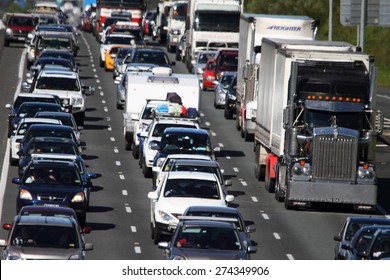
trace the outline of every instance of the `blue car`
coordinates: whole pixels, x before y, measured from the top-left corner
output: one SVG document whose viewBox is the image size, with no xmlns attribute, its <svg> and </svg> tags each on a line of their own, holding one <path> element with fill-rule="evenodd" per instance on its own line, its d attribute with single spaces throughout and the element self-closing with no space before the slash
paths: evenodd
<svg viewBox="0 0 390 280">
<path fill-rule="evenodd" d="M 88 189 L 91 185 L 83 179 L 76 162 L 63 161 L 59 160 L 50 160 L 32 159 L 30 163 L 23 174 L 22 178 L 13 178 L 12 182 L 18 185 L 18 190 L 16 198 L 16 205 L 17 213 L 23 206 L 30 205 L 65 206 L 73 208 L 77 215 L 81 226 L 85 226 L 86 217 L 86 213 L 88 205 Z"/>
</svg>

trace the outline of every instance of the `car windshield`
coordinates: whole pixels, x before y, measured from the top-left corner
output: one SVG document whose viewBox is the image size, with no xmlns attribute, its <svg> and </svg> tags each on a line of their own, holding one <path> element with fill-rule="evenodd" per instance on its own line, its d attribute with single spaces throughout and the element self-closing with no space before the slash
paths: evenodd
<svg viewBox="0 0 390 280">
<path fill-rule="evenodd" d="M 80 174 L 76 168 L 65 167 L 61 166 L 32 166 L 26 170 L 26 174 L 23 177 L 23 184 L 38 185 L 46 184 L 62 186 L 66 185 L 73 187 L 80 187 L 82 183 L 81 179 Z"/>
<path fill-rule="evenodd" d="M 22 117 L 25 118 L 30 117 L 34 117 L 37 112 L 42 111 L 55 111 L 59 112 L 60 111 L 60 107 L 47 106 L 41 105 L 43 106 L 21 106 L 18 112 L 18 117 Z M 55 110 L 56 109 L 58 110 Z"/>
<path fill-rule="evenodd" d="M 186 248 L 201 249 L 231 250 L 241 250 L 242 246 L 239 237 L 237 233 L 234 229 L 220 228 L 216 227 L 196 226 L 183 226 L 178 233 L 174 242 L 174 247 Z"/>
<path fill-rule="evenodd" d="M 76 155 L 78 154 L 78 150 L 76 146 L 68 143 L 55 142 L 57 143 L 49 142 L 31 142 L 28 146 L 26 155 L 36 154 L 45 153 L 43 154 L 50 153 L 56 153 L 63 154 Z"/>
<path fill-rule="evenodd" d="M 79 248 L 80 246 L 78 237 L 77 232 L 75 228 L 69 227 L 46 225 L 17 225 L 14 230 L 11 239 L 11 245 L 19 247 L 32 247 L 55 248 L 60 248 L 64 249 Z"/>
<path fill-rule="evenodd" d="M 40 77 L 37 82 L 36 87 L 38 89 L 62 90 L 73 91 L 80 91 L 80 85 L 78 80 L 73 78 L 48 77 Z"/>
<path fill-rule="evenodd" d="M 212 199 L 220 199 L 220 195 L 218 187 L 218 183 L 215 181 L 206 180 L 190 179 L 169 179 L 166 183 L 164 190 L 164 197 L 190 197 Z"/>
<path fill-rule="evenodd" d="M 42 97 L 24 96 L 20 96 L 16 98 L 16 99 L 13 106 L 14 108 L 18 108 L 20 107 L 22 103 L 27 102 L 36 102 L 34 101 L 43 102 L 52 103 L 56 103 L 56 101 L 53 97 L 47 96 L 49 97 Z"/>
<path fill-rule="evenodd" d="M 222 74 L 220 83 L 226 85 L 231 83 L 234 76 L 230 75 L 223 75 Z"/>
<path fill-rule="evenodd" d="M 155 137 L 160 137 L 162 136 L 165 129 L 169 127 L 180 127 L 195 128 L 195 125 L 187 125 L 169 124 L 156 124 L 153 131 L 152 136 Z"/>
<path fill-rule="evenodd" d="M 64 49 L 71 49 L 71 40 L 68 38 L 43 38 L 40 42 L 38 48 L 45 48 Z"/>
<path fill-rule="evenodd" d="M 375 239 L 373 245 L 372 243 L 372 248 L 370 252 L 370 257 L 373 259 L 385 259 L 390 258 L 390 234 L 388 233 L 383 233 L 385 234 L 378 235 Z"/>
<path fill-rule="evenodd" d="M 237 222 L 234 222 L 237 228 L 241 231 L 242 231 L 245 229 L 245 225 L 240 223 L 242 222 L 238 214 L 236 213 L 231 213 L 221 212 L 202 210 L 192 210 L 188 212 L 187 211 L 186 216 L 196 216 L 211 217 L 228 218 L 232 218 L 237 219 Z"/>
<path fill-rule="evenodd" d="M 214 56 L 214 53 L 200 53 L 198 59 L 198 63 L 201 64 L 206 64 L 208 60 Z"/>
<path fill-rule="evenodd" d="M 12 17 L 10 20 L 9 24 L 13 26 L 34 26 L 35 24 L 33 18 L 25 17 Z"/>
<path fill-rule="evenodd" d="M 117 58 L 121 59 L 125 58 L 127 54 L 132 50 L 128 49 L 121 48 L 121 50 L 120 48 L 117 54 Z"/>
<path fill-rule="evenodd" d="M 186 164 L 182 165 L 179 163 L 177 163 L 173 165 L 172 164 L 171 171 L 180 171 L 199 172 L 215 174 L 221 183 L 222 183 L 222 179 L 220 175 L 221 175 L 219 168 L 215 167 L 208 166 L 190 165 Z"/>
<path fill-rule="evenodd" d="M 160 65 L 164 65 L 169 64 L 169 61 L 167 57 L 164 52 L 137 52 L 134 57 L 132 63 L 147 63 Z"/>
<path fill-rule="evenodd" d="M 105 39 L 104 44 L 124 44 L 131 45 L 131 41 L 134 40 L 134 37 L 130 37 L 116 36 L 110 36 Z"/>
<path fill-rule="evenodd" d="M 71 61 L 73 60 L 72 56 L 73 55 L 69 53 L 57 52 L 42 52 L 42 55 L 41 53 L 40 58 L 46 57 L 61 58 L 66 59 Z"/>
<path fill-rule="evenodd" d="M 182 153 L 184 152 L 189 153 L 193 153 L 210 154 L 212 150 L 210 140 L 208 136 L 209 135 L 201 134 L 177 133 L 168 134 L 167 132 L 162 139 L 161 146 L 164 152 L 171 153 Z"/>
<path fill-rule="evenodd" d="M 70 139 L 76 142 L 77 140 L 73 134 L 73 130 L 51 129 L 44 127 L 46 128 L 38 129 L 30 129 L 25 136 L 23 140 L 23 142 L 29 141 L 31 138 L 36 137 L 54 137 Z"/>
</svg>

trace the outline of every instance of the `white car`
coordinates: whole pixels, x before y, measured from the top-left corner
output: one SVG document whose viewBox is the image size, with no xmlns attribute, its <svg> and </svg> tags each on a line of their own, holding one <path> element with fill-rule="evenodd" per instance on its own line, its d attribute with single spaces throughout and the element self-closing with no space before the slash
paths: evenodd
<svg viewBox="0 0 390 280">
<path fill-rule="evenodd" d="M 163 177 L 163 176 L 168 173 L 165 172 L 170 171 L 170 167 L 173 162 L 178 159 L 190 159 L 199 160 L 212 161 L 212 160 L 209 156 L 205 155 L 193 154 L 168 154 L 166 158 L 162 163 L 161 165 L 157 166 L 153 166 L 152 170 L 153 172 L 153 189 L 157 185 L 157 181 L 161 181 Z"/>
<path fill-rule="evenodd" d="M 79 76 L 76 72 L 57 67 L 44 67 L 39 73 L 35 83 L 31 83 L 35 87 L 29 90 L 33 93 L 47 93 L 56 94 L 61 99 L 63 106 L 67 108 L 70 113 L 72 113 L 78 125 L 83 127 L 85 116 L 85 109 L 86 95 L 94 93 L 94 88 L 81 85 Z"/>
<path fill-rule="evenodd" d="M 156 117 L 150 124 L 147 130 L 146 130 L 140 134 L 140 137 L 144 138 L 142 147 L 142 151 L 140 155 L 140 164 L 145 178 L 146 177 L 152 177 L 152 170 L 154 158 L 157 152 L 158 151 L 150 148 L 153 143 L 158 143 L 161 141 L 161 137 L 165 129 L 169 127 L 199 128 L 199 125 L 196 120 L 192 119 L 181 118 L 173 117 Z"/>
<path fill-rule="evenodd" d="M 151 203 L 151 236 L 156 245 L 164 235 L 172 235 L 173 231 L 172 224 L 178 224 L 178 216 L 181 216 L 188 207 L 193 205 L 206 206 L 228 206 L 229 203 L 234 201 L 234 195 L 225 195 L 219 180 L 215 174 L 211 173 L 195 172 L 178 171 L 174 172 L 169 172 L 157 187 L 155 191 L 147 193 Z"/>
<path fill-rule="evenodd" d="M 163 104 L 168 105 L 168 101 L 164 100 L 150 99 L 151 100 L 146 100 L 146 103 L 142 109 L 138 120 L 135 124 L 135 130 L 133 135 L 132 150 L 133 155 L 135 159 L 139 159 L 139 143 L 140 141 L 138 135 L 139 134 L 146 130 L 149 124 L 153 121 L 154 117 L 154 112 L 155 108 Z"/>
<path fill-rule="evenodd" d="M 20 148 L 20 143 L 27 131 L 31 124 L 45 124 L 62 125 L 62 122 L 60 120 L 45 118 L 23 118 L 19 123 L 17 127 L 13 132 L 10 137 L 10 164 L 14 166 L 18 163 L 19 159 L 19 155 L 17 154 Z"/>
</svg>

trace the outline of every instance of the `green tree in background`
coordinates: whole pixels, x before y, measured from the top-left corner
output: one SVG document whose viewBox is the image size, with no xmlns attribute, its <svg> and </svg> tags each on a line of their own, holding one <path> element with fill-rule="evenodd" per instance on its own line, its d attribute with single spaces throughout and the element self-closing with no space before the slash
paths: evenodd
<svg viewBox="0 0 390 280">
<path fill-rule="evenodd" d="M 304 15 L 309 16 L 320 22 L 317 39 L 322 40 L 328 40 L 329 22 L 329 0 L 245 0 L 244 13 L 251 13 L 275 14 L 298 15 Z M 390 87 L 390 27 L 366 26 L 364 41 L 365 45 L 364 48 L 365 52 L 375 56 L 376 64 L 378 68 L 378 85 Z M 332 39 L 336 41 L 345 41 L 357 45 L 357 27 L 342 26 L 340 22 L 340 0 L 333 0 L 333 30 Z"/>
</svg>

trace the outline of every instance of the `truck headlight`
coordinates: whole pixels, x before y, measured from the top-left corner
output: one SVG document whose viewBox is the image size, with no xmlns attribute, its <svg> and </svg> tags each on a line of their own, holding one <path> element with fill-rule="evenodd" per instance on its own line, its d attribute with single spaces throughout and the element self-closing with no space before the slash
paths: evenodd
<svg viewBox="0 0 390 280">
<path fill-rule="evenodd" d="M 257 112 L 257 110 L 255 109 L 251 109 L 250 112 L 250 117 L 252 118 L 256 118 Z"/>
</svg>

